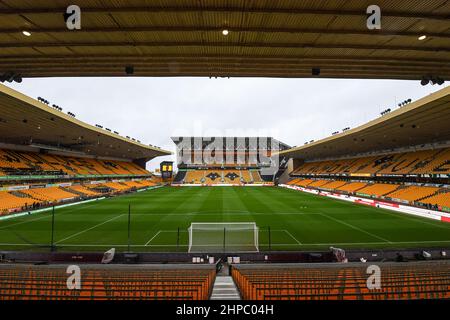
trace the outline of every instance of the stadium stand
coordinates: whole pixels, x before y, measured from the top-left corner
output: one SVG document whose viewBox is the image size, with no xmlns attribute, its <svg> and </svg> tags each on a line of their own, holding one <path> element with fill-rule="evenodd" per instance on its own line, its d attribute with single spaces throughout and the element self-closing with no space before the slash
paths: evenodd
<svg viewBox="0 0 450 320">
<path fill-rule="evenodd" d="M 131 162 L 107 160 L 101 160 L 86 158 L 80 158 L 42 154 L 9 150 L 0 150 L 0 173 L 5 176 L 36 175 L 149 175 L 148 171 Z"/>
<path fill-rule="evenodd" d="M 314 187 L 320 187 L 328 183 L 330 181 L 326 180 L 316 180 L 314 181 L 307 186 Z"/>
<path fill-rule="evenodd" d="M 16 196 L 9 192 L 1 191 L 0 194 L 0 215 L 4 214 L 10 210 L 12 210 L 29 206 L 36 202 L 42 202 L 28 197 L 20 197 Z"/>
<path fill-rule="evenodd" d="M 288 185 L 296 185 L 302 180 L 304 179 L 300 178 L 294 178 L 294 179 L 287 182 Z"/>
<path fill-rule="evenodd" d="M 186 176 L 184 180 L 187 183 L 201 183 L 205 176 L 205 171 L 201 170 L 190 170 L 186 172 Z"/>
<path fill-rule="evenodd" d="M 67 188 L 69 191 L 77 193 L 81 193 L 81 195 L 88 196 L 97 196 L 101 194 L 95 191 L 94 191 L 83 185 L 74 185 Z"/>
<path fill-rule="evenodd" d="M 350 183 L 349 183 L 337 188 L 336 190 L 342 191 L 350 193 L 355 192 L 363 188 L 367 185 L 367 183 L 361 182 L 352 182 Z"/>
<path fill-rule="evenodd" d="M 13 191 L 0 191 L 0 215 L 4 215 L 25 210 L 32 210 L 41 208 L 47 206 L 58 204 L 59 202 L 78 201 L 87 198 L 99 197 L 116 193 L 126 192 L 136 189 L 141 189 L 157 185 L 156 182 L 148 180 L 138 180 L 134 181 L 110 182 L 105 183 L 85 184 L 73 184 L 61 186 L 44 187 L 42 186 L 25 189 L 23 188 Z M 24 187 L 30 187 L 25 185 Z M 101 192 L 98 190 L 104 190 Z"/>
<path fill-rule="evenodd" d="M 81 289 L 77 290 L 67 290 L 67 276 L 65 268 L 57 267 L 46 267 L 15 265 L 0 265 L 0 300 L 119 300 L 129 299 L 152 300 L 208 300 L 215 277 L 215 266 L 198 267 L 180 266 L 150 266 L 139 268 L 131 268 L 123 267 L 119 268 L 83 267 L 83 277 Z"/>
<path fill-rule="evenodd" d="M 49 133 L 43 130 L 37 135 L 33 132 L 34 144 L 25 143 L 20 139 L 10 136 L 7 144 L 2 144 L 0 151 L 0 214 L 4 215 L 25 210 L 32 210 L 68 201 L 72 202 L 94 197 L 109 196 L 115 193 L 127 192 L 159 184 L 163 182 L 144 168 L 144 163 L 158 155 L 171 153 L 158 148 L 148 146 L 111 135 L 87 124 L 83 124 L 76 120 L 64 118 L 64 125 L 61 129 L 85 140 L 83 144 L 76 145 L 72 150 L 73 141 L 68 138 L 57 142 L 40 136 Z M 20 122 L 22 118 L 22 113 L 27 113 L 31 116 L 26 121 L 39 121 L 46 118 L 50 122 L 65 115 L 55 115 L 45 106 L 30 102 L 34 100 L 4 86 L 0 86 L 1 108 L 9 109 L 5 99 L 15 99 L 17 105 L 16 118 L 7 123 L 9 127 L 14 121 Z M 7 128 L 2 135 L 7 135 L 12 131 Z M 30 132 L 23 131 L 21 135 L 30 135 Z M 128 157 L 124 152 L 118 149 L 129 151 Z M 38 116 L 32 112 L 39 112 Z M 105 147 L 109 150 L 100 150 Z M 40 140 L 46 143 L 36 142 Z"/>
<path fill-rule="evenodd" d="M 361 196 L 386 199 L 391 201 L 405 203 L 412 205 L 420 206 L 439 210 L 445 208 L 450 208 L 450 190 L 446 187 L 440 187 L 416 185 L 407 185 L 399 183 L 377 183 L 359 182 L 335 180 L 321 180 L 294 178 L 286 184 L 310 188 L 339 192 Z"/>
<path fill-rule="evenodd" d="M 239 184 L 241 183 L 240 178 L 240 174 L 238 170 L 224 170 L 220 173 L 222 173 L 224 183 L 229 184 Z"/>
<path fill-rule="evenodd" d="M 450 190 L 446 190 L 437 194 L 423 199 L 419 201 L 421 203 L 430 205 L 434 206 L 450 208 Z"/>
<path fill-rule="evenodd" d="M 393 299 L 398 300 L 450 298 L 450 269 L 448 263 L 430 264 L 425 263 L 389 264 L 382 265 L 382 288 L 372 290 L 368 289 L 366 267 L 360 266 L 325 265 L 320 266 L 292 265 L 264 266 L 258 265 L 237 265 L 233 267 L 232 272 L 233 277 L 244 299 L 249 300 L 378 300 L 382 299 L 386 300 Z"/>
<path fill-rule="evenodd" d="M 329 175 L 343 174 L 366 175 L 387 175 L 426 174 L 450 174 L 450 148 L 443 149 L 409 152 L 359 158 L 329 161 L 307 162 L 301 165 L 293 171 L 292 175 L 308 175 L 312 174 Z"/>
<path fill-rule="evenodd" d="M 156 185 L 161 182 L 160 180 L 156 179 L 153 177 L 152 176 L 152 181 L 146 180 L 140 180 L 139 182 L 142 186 L 147 187 L 155 186 Z"/>
<path fill-rule="evenodd" d="M 136 181 L 125 181 L 121 183 L 131 188 L 137 188 L 142 186 L 141 184 Z"/>
<path fill-rule="evenodd" d="M 410 202 L 414 202 L 419 200 L 425 198 L 429 197 L 434 194 L 440 189 L 436 187 L 416 186 L 408 186 L 404 188 L 402 188 L 390 194 L 389 197 L 393 199 L 399 199 Z"/>
<path fill-rule="evenodd" d="M 116 182 L 110 182 L 102 184 L 104 186 L 114 190 L 114 192 L 123 192 L 131 189 L 132 188 L 127 185 L 122 183 Z"/>
<path fill-rule="evenodd" d="M 291 180 L 290 180 L 285 184 L 289 185 L 296 185 L 299 181 L 303 180 L 300 178 L 295 178 Z"/>
<path fill-rule="evenodd" d="M 249 170 L 243 170 L 241 169 L 240 171 L 240 175 L 243 181 L 243 182 L 248 183 L 252 183 L 253 181 L 252 175 L 251 175 Z"/>
<path fill-rule="evenodd" d="M 287 184 L 298 186 L 345 193 L 374 198 L 380 198 L 395 202 L 399 202 L 435 210 L 450 211 L 450 196 L 448 180 L 450 176 L 450 147 L 434 149 L 392 153 L 375 156 L 371 156 L 346 159 L 304 162 L 291 172 L 292 179 Z"/>
<path fill-rule="evenodd" d="M 176 185 L 185 184 L 220 185 L 264 184 L 265 185 L 273 185 L 278 173 L 278 177 L 283 173 L 287 164 L 287 159 L 282 156 L 280 161 L 272 161 L 271 154 L 282 150 L 289 150 L 289 146 L 271 137 L 172 137 L 173 142 L 177 145 L 178 172 L 172 183 Z M 211 156 L 212 146 L 218 150 L 214 149 L 214 156 Z M 264 168 L 277 169 L 272 171 L 273 170 L 262 170 Z"/>
<path fill-rule="evenodd" d="M 308 185 L 311 183 L 315 181 L 311 179 L 304 179 L 300 181 L 296 184 L 303 187 L 309 186 Z"/>
<path fill-rule="evenodd" d="M 262 179 L 260 174 L 258 170 L 250 170 L 250 174 L 252 177 L 254 183 L 262 183 L 263 181 L 263 179 Z"/>
<path fill-rule="evenodd" d="M 436 174 L 450 174 L 450 149 L 444 149 L 437 153 L 434 157 L 430 159 L 431 158 L 424 159 L 416 164 L 414 172 L 418 174 L 426 174 L 430 172 Z"/>
<path fill-rule="evenodd" d="M 21 192 L 28 195 L 33 198 L 34 198 L 43 202 L 47 202 L 51 203 L 63 200 L 71 200 L 77 197 L 77 195 L 73 193 L 64 190 L 58 187 L 51 187 L 47 188 L 38 188 L 26 190 L 22 190 Z"/>
<path fill-rule="evenodd" d="M 262 180 L 258 170 L 240 169 L 222 169 L 220 168 L 216 169 L 192 169 L 185 171 L 178 171 L 184 173 L 176 175 L 178 176 L 175 179 L 175 184 L 179 183 L 194 184 L 209 184 L 207 185 L 218 184 L 239 185 L 245 183 L 261 183 L 265 182 Z"/>
<path fill-rule="evenodd" d="M 209 184 L 220 184 L 225 183 L 224 181 L 224 177 L 223 172 L 224 171 L 216 169 L 218 170 L 206 170 L 204 173 L 204 183 Z"/>
<path fill-rule="evenodd" d="M 344 181 L 339 181 L 329 180 L 328 183 L 321 186 L 322 189 L 330 190 L 334 190 L 339 188 L 343 186 L 348 182 Z"/>
<path fill-rule="evenodd" d="M 381 197 L 390 193 L 394 191 L 399 188 L 399 185 L 395 184 L 382 184 L 376 183 L 367 186 L 357 191 L 357 194 L 367 195 L 370 196 Z"/>
</svg>

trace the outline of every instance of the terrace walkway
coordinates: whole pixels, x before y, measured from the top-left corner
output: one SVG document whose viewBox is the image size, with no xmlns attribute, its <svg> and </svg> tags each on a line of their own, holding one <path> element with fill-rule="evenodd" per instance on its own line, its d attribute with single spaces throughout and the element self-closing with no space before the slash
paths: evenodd
<svg viewBox="0 0 450 320">
<path fill-rule="evenodd" d="M 222 276 L 218 275 L 220 276 L 216 276 L 215 282 L 213 288 L 212 294 L 210 300 L 241 300 L 241 298 L 237 288 L 231 276 Z"/>
</svg>

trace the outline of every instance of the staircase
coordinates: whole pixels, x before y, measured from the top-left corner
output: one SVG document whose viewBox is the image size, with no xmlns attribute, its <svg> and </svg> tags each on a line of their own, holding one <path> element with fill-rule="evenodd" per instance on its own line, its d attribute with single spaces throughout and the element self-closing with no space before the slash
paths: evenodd
<svg viewBox="0 0 450 320">
<path fill-rule="evenodd" d="M 179 170 L 176 175 L 174 179 L 173 183 L 184 183 L 184 180 L 186 176 L 186 171 L 181 171 Z"/>
<path fill-rule="evenodd" d="M 23 193 L 19 191 L 9 191 L 9 193 L 17 197 L 22 198 L 33 198 L 30 195 Z"/>
<path fill-rule="evenodd" d="M 284 156 L 280 159 L 280 163 L 279 168 L 275 175 L 274 174 L 273 182 L 275 183 L 283 179 L 281 179 L 281 178 L 286 171 L 287 173 L 288 163 L 288 158 L 287 160 Z"/>
<path fill-rule="evenodd" d="M 218 275 L 215 280 L 210 300 L 241 300 L 239 292 L 231 276 L 227 275 Z"/>
<path fill-rule="evenodd" d="M 252 170 L 250 171 L 250 175 L 252 179 L 252 181 L 253 183 L 257 181 L 259 182 L 259 179 L 255 179 L 254 173 L 256 172 Z"/>
<path fill-rule="evenodd" d="M 87 196 L 87 195 L 79 191 L 73 189 L 69 187 L 64 187 L 66 188 L 60 187 L 61 190 L 72 193 L 79 196 L 83 197 Z"/>
</svg>

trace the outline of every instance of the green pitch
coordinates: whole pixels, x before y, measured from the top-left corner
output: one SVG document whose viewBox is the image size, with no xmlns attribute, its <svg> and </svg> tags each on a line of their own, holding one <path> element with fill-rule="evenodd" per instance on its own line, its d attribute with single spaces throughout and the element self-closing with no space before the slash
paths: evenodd
<svg viewBox="0 0 450 320">
<path fill-rule="evenodd" d="M 328 248 L 332 246 L 347 248 L 367 248 L 450 247 L 450 224 L 398 213 L 391 211 L 349 203 L 286 189 L 270 187 L 165 187 L 147 191 L 59 209 L 55 213 L 54 243 L 59 251 L 68 250 L 81 250 L 85 251 L 106 250 L 113 247 L 120 251 L 127 251 L 128 236 L 128 205 L 131 204 L 131 233 L 130 242 L 132 251 L 188 251 L 188 228 L 192 222 L 255 222 L 259 228 L 259 250 L 269 250 L 269 226 L 272 250 L 311 250 Z M 51 211 L 0 221 L 0 250 L 48 250 L 51 239 Z"/>
</svg>

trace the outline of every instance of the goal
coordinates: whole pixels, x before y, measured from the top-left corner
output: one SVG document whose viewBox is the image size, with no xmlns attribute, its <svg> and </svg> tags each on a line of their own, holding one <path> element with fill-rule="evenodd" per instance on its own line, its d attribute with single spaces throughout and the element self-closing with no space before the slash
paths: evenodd
<svg viewBox="0 0 450 320">
<path fill-rule="evenodd" d="M 192 223 L 188 230 L 189 232 L 189 252 L 199 253 L 206 252 L 258 252 L 258 228 L 255 222 L 237 222 L 215 223 L 198 223 Z"/>
</svg>

